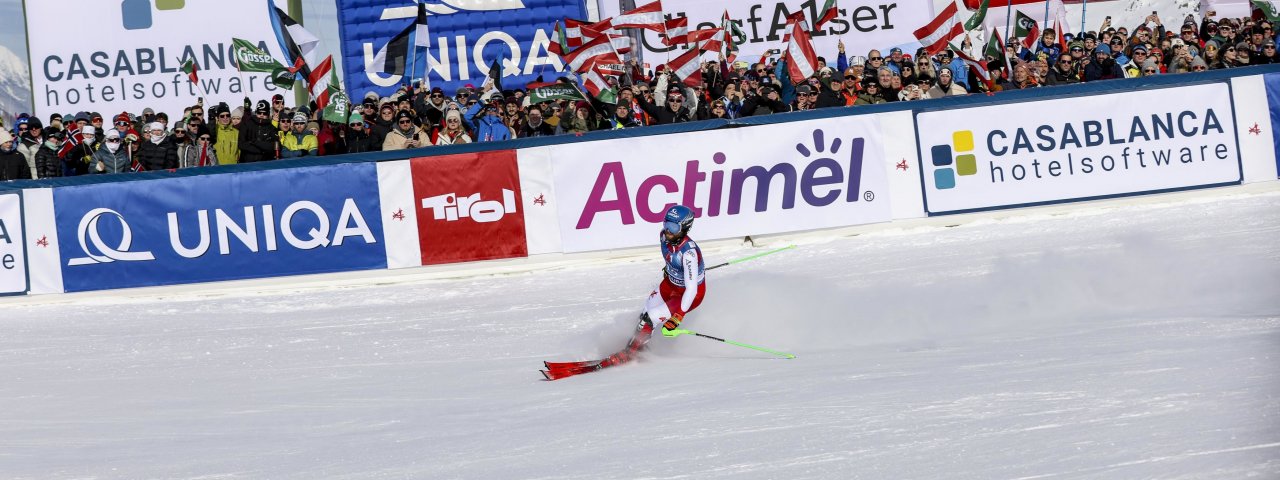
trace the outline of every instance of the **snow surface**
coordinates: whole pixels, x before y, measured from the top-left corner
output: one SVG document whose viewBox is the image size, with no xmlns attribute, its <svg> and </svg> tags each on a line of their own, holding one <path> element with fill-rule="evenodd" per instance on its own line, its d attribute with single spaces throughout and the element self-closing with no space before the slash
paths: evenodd
<svg viewBox="0 0 1280 480">
<path fill-rule="evenodd" d="M 851 237 L 801 236 L 796 250 L 710 272 L 708 299 L 685 323 L 689 329 L 797 353 L 797 360 L 783 360 L 698 338 L 654 339 L 652 351 L 638 363 L 555 382 L 541 381 L 540 361 L 588 358 L 621 346 L 660 267 L 656 251 L 645 261 L 603 261 L 593 266 L 547 266 L 528 273 L 227 295 L 212 285 L 159 292 L 75 297 L 73 303 L 8 304 L 0 334 L 0 478 L 170 478 L 785 479 L 1280 478 L 1280 188 L 1248 192 L 1237 187 L 1152 203 L 1113 202 L 965 220 L 961 226 L 895 227 Z M 708 253 L 711 264 L 765 249 L 722 248 Z"/>
</svg>

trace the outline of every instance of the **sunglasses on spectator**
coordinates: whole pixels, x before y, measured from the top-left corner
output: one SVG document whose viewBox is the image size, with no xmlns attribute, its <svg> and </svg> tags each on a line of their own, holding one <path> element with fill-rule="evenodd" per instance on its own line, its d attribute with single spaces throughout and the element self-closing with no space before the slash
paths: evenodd
<svg viewBox="0 0 1280 480">
<path fill-rule="evenodd" d="M 877 57 L 871 57 L 867 60 L 872 61 L 879 61 L 883 60 L 883 57 L 875 56 Z"/>
<path fill-rule="evenodd" d="M 1149 74 L 1153 74 L 1157 72 L 1156 71 L 1155 69 L 1145 69 L 1144 68 L 1143 73 Z"/>
<path fill-rule="evenodd" d="M 1276 45 L 1272 44 L 1268 44 L 1263 47 L 1265 49 L 1275 49 L 1277 48 Z"/>
<path fill-rule="evenodd" d="M 1197 66 L 1192 69 L 1195 71 L 1204 71 L 1208 68 L 1201 66 Z"/>
<path fill-rule="evenodd" d="M 230 114 L 224 113 L 218 115 L 218 118 L 230 118 Z"/>
<path fill-rule="evenodd" d="M 121 143 L 121 139 L 117 138 L 110 138 L 105 141 L 108 143 Z"/>
<path fill-rule="evenodd" d="M 99 118 L 95 118 L 90 121 L 93 123 L 102 123 L 103 121 L 103 119 Z"/>
<path fill-rule="evenodd" d="M 447 123 L 459 123 L 460 121 L 459 119 L 455 118 L 449 118 L 448 120 L 447 118 Z M 401 122 L 402 124 L 409 123 L 411 123 L 406 121 L 407 122 Z"/>
<path fill-rule="evenodd" d="M 288 124 L 293 123 L 291 119 L 281 119 L 279 122 L 282 124 Z"/>
<path fill-rule="evenodd" d="M 121 126 L 126 126 L 130 123 L 126 121 L 118 121 L 113 123 L 116 125 Z"/>
<path fill-rule="evenodd" d="M 201 141 L 209 141 L 211 137 L 207 136 L 200 136 L 199 139 Z"/>
</svg>

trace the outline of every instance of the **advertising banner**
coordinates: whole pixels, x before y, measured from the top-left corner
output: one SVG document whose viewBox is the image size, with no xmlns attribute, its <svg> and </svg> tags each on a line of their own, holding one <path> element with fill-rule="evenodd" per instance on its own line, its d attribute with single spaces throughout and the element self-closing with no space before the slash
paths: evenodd
<svg viewBox="0 0 1280 480">
<path fill-rule="evenodd" d="M 366 163 L 177 178 L 56 188 L 53 193 L 58 236 L 62 241 L 60 263 L 66 292 L 370 269 L 386 268 L 386 254 L 381 236 L 383 231 L 375 165 Z"/>
<path fill-rule="evenodd" d="M 566 253 L 656 244 L 665 208 L 678 203 L 691 207 L 699 219 L 691 236 L 704 240 L 866 224 L 892 220 L 881 127 L 874 116 L 856 116 L 725 130 L 559 145 L 551 148 L 562 244 Z"/>
<path fill-rule="evenodd" d="M 146 107 L 179 119 L 184 108 L 195 104 L 199 97 L 205 97 L 207 102 L 226 101 L 233 104 L 246 95 L 259 100 L 279 92 L 265 73 L 237 73 L 232 37 L 241 38 L 281 58 L 263 0 L 229 0 L 189 2 L 178 0 L 68 0 L 25 2 L 33 87 L 32 96 L 37 116 L 47 118 L 51 113 L 99 112 L 107 118 L 122 111 L 139 112 Z M 194 59 L 198 69 L 199 85 L 193 84 L 180 67 L 187 58 Z"/>
<path fill-rule="evenodd" d="M 0 194 L 0 295 L 26 293 L 28 286 L 23 223 L 22 218 L 22 197 L 16 193 Z"/>
<path fill-rule="evenodd" d="M 493 61 L 498 60 L 503 69 L 503 84 L 509 88 L 522 87 L 542 74 L 547 81 L 558 78 L 564 67 L 559 58 L 547 51 L 554 23 L 565 18 L 586 19 L 584 0 L 524 0 L 454 1 L 427 4 L 427 28 L 430 37 L 429 46 L 412 49 L 414 56 L 404 61 L 406 75 L 378 73 L 374 60 L 395 36 L 414 23 L 417 12 L 417 2 L 410 0 L 337 0 L 343 68 L 347 90 L 357 99 L 372 91 L 386 96 L 429 71 L 427 79 L 431 86 L 444 88 L 448 94 L 467 84 L 481 87 Z"/>
<path fill-rule="evenodd" d="M 527 256 L 519 174 L 514 149 L 411 159 L 410 164 L 412 173 L 414 197 L 418 203 L 416 211 L 419 239 L 423 265 L 450 263 Z"/>
<path fill-rule="evenodd" d="M 1280 126 L 1280 74 L 1274 73 L 1270 73 L 1263 76 L 1267 101 L 1269 108 L 1269 114 L 1273 128 L 1270 133 L 1273 141 L 1277 167 L 1277 172 L 1280 173 L 1280 133 L 1275 130 L 1276 126 Z"/>
<path fill-rule="evenodd" d="M 921 113 L 917 115 L 918 142 L 926 211 L 930 214 L 951 213 L 1042 204 L 1197 187 L 1239 183 L 1242 178 L 1235 114 L 1231 102 L 1231 88 L 1226 82 L 1203 85 Z"/>
<path fill-rule="evenodd" d="M 866 56 L 869 50 L 878 49 L 887 58 L 889 47 L 918 43 L 912 32 L 933 20 L 934 11 L 932 2 L 905 3 L 886 0 L 842 0 L 837 3 L 837 16 L 812 35 L 813 46 L 818 55 L 825 57 L 829 65 L 835 66 L 839 40 L 843 40 L 849 56 Z M 815 19 L 825 2 L 818 0 L 771 0 L 720 2 L 701 0 L 661 0 L 664 13 L 669 17 L 688 17 L 689 30 L 718 27 L 726 11 L 747 37 L 737 39 L 740 57 L 752 61 L 772 49 L 786 50 L 782 40 L 788 14 L 804 9 L 808 19 Z M 656 31 L 641 31 L 641 42 L 646 63 L 657 64 L 688 49 L 684 47 L 665 47 Z M 601 18 L 617 16 L 622 10 L 619 0 L 601 0 Z M 636 0 L 635 5 L 649 4 L 650 0 Z M 906 53 L 914 54 L 914 48 Z"/>
</svg>

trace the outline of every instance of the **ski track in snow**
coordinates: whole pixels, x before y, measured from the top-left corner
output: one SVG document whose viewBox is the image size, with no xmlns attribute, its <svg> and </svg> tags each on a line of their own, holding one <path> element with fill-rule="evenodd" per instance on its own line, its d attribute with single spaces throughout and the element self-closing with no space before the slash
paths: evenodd
<svg viewBox="0 0 1280 480">
<path fill-rule="evenodd" d="M 1228 188 L 1195 199 L 1144 205 L 1090 204 L 1065 213 L 1023 212 L 1009 218 L 976 220 L 955 228 L 916 227 L 804 242 L 798 249 L 709 273 L 707 301 L 685 323 L 697 331 L 796 353 L 800 358 L 786 361 L 696 338 L 653 339 L 651 352 L 634 364 L 555 382 L 539 381 L 541 361 L 591 358 L 621 348 L 661 262 L 629 262 L 501 276 L 213 298 L 168 294 L 151 300 L 98 298 L 67 304 L 5 306 L 0 347 L 0 478 L 527 478 L 531 479 L 910 478 L 1280 478 L 1280 220 L 1280 193 L 1236 195 Z M 755 252 L 743 249 L 708 257 L 709 264 Z"/>
</svg>

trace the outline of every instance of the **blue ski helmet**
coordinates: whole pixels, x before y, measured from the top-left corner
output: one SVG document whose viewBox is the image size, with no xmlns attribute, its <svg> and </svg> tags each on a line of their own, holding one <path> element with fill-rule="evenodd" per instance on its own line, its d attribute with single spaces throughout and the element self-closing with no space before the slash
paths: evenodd
<svg viewBox="0 0 1280 480">
<path fill-rule="evenodd" d="M 694 219 L 694 215 L 691 209 L 682 205 L 676 205 L 669 208 L 665 215 L 663 226 L 663 230 L 674 235 L 678 238 L 683 238 L 690 229 Z"/>
</svg>

